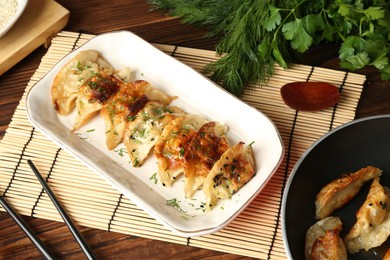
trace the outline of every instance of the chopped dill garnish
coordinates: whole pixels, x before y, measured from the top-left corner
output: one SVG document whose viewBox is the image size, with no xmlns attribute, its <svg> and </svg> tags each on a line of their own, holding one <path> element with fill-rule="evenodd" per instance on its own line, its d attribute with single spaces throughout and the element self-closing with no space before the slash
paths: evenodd
<svg viewBox="0 0 390 260">
<path fill-rule="evenodd" d="M 168 201 L 167 199 L 166 204 L 173 207 L 179 211 L 183 213 L 185 213 L 185 212 L 181 207 L 179 203 L 181 202 L 176 199 L 178 198 L 174 198 L 169 200 Z"/>
<path fill-rule="evenodd" d="M 126 152 L 127 155 L 127 151 L 126 148 L 121 148 L 113 151 L 116 152 L 117 152 L 119 156 L 123 157 Z"/>
<path fill-rule="evenodd" d="M 179 152 L 179 156 L 182 157 L 184 157 L 185 153 L 184 147 L 181 147 Z"/>
<path fill-rule="evenodd" d="M 76 133 L 77 137 L 78 135 L 80 139 L 85 140 L 88 138 L 82 137 L 82 133 Z"/>
<path fill-rule="evenodd" d="M 206 210 L 206 203 L 205 202 L 201 202 L 201 205 L 197 208 L 195 209 L 198 210 L 202 210 L 204 213 Z"/>
<path fill-rule="evenodd" d="M 148 179 L 154 181 L 154 184 L 157 184 L 158 183 L 157 172 L 156 172 Z"/>
</svg>

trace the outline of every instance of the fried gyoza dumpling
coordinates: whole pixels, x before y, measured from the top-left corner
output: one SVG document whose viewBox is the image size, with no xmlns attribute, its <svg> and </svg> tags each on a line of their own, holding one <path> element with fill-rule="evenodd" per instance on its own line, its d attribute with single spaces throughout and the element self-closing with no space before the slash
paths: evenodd
<svg viewBox="0 0 390 260">
<path fill-rule="evenodd" d="M 389 198 L 390 194 L 390 189 L 382 186 L 379 182 L 379 176 L 373 180 L 373 181 L 366 199 L 356 214 L 357 221 L 344 239 L 348 252 L 355 253 L 361 249 L 368 250 L 371 248 L 379 246 L 384 242 L 385 242 L 390 234 L 390 212 L 389 208 L 390 200 Z"/>
<path fill-rule="evenodd" d="M 342 207 L 350 201 L 357 194 L 364 183 L 372 179 L 381 175 L 382 173 L 380 169 L 371 166 L 367 166 L 369 167 L 363 168 L 356 172 L 344 175 L 323 187 L 317 195 L 315 203 L 316 209 L 316 219 L 320 219 L 324 218 L 328 216 L 335 210 Z"/>
<path fill-rule="evenodd" d="M 105 123 L 106 133 L 106 144 L 108 149 L 112 150 L 123 140 L 123 136 L 127 123 L 135 118 L 138 113 L 146 104 L 150 100 L 157 100 L 164 105 L 168 104 L 176 97 L 171 97 L 160 90 L 152 87 L 149 82 L 142 80 L 138 80 L 123 85 L 117 93 L 111 97 L 108 101 L 103 104 L 100 114 Z"/>
<path fill-rule="evenodd" d="M 57 112 L 62 115 L 68 114 L 73 110 L 80 86 L 93 76 L 100 73 L 107 74 L 112 74 L 113 69 L 109 63 L 99 55 L 98 51 L 92 50 L 87 50 L 80 52 L 61 69 L 55 78 L 51 89 L 52 101 Z"/>
<path fill-rule="evenodd" d="M 316 260 L 320 260 L 324 259 L 329 260 L 348 260 L 346 249 L 344 244 L 337 231 L 333 230 L 327 230 L 324 235 L 316 239 L 313 245 L 311 256 L 311 259 Z"/>
<path fill-rule="evenodd" d="M 191 198 L 194 192 L 200 188 L 215 163 L 230 146 L 226 137 L 227 127 L 224 125 L 213 121 L 205 124 L 200 128 L 198 132 L 191 141 L 185 153 L 184 172 L 185 179 L 184 190 L 186 198 Z"/>
<path fill-rule="evenodd" d="M 177 176 L 183 173 L 185 151 L 192 139 L 203 124 L 207 122 L 205 119 L 198 115 L 186 114 L 171 121 L 163 130 L 155 146 L 154 153 L 158 161 L 158 175 L 160 180 L 164 186 L 170 186 L 175 180 Z"/>
<path fill-rule="evenodd" d="M 99 112 L 105 102 L 109 99 L 120 89 L 121 85 L 124 85 L 125 83 L 116 77 L 112 75 L 97 74 L 89 79 L 80 87 L 78 95 L 76 101 L 76 108 L 77 112 L 74 125 L 73 130 L 77 130 L 86 123 Z"/>
<path fill-rule="evenodd" d="M 167 106 L 158 101 L 150 101 L 145 106 L 136 116 L 136 118 L 132 121 L 128 122 L 125 132 L 123 136 L 125 145 L 127 149 L 131 162 L 134 167 L 139 167 L 147 157 L 150 151 L 156 143 L 164 128 L 167 124 L 177 117 L 186 114 L 180 108 L 172 106 Z"/>
<path fill-rule="evenodd" d="M 106 145 L 109 150 L 113 149 L 122 141 L 127 122 L 135 116 L 145 105 L 149 100 L 146 95 L 140 92 L 134 91 L 132 82 L 125 85 L 107 102 L 103 105 L 100 114 L 105 123 L 106 135 Z"/>
<path fill-rule="evenodd" d="M 206 210 L 209 210 L 217 203 L 218 199 L 228 199 L 243 186 L 252 179 L 255 173 L 255 166 L 253 152 L 251 146 L 245 146 L 244 142 L 239 142 L 238 144 L 228 149 L 214 165 L 205 180 L 203 186 L 203 190 L 207 199 L 206 206 Z"/>
<path fill-rule="evenodd" d="M 339 235 L 342 229 L 342 223 L 339 217 L 335 217 L 331 216 L 323 219 L 319 221 L 310 227 L 306 233 L 305 244 L 305 260 L 319 259 L 346 260 L 347 258 L 347 254 L 345 246 L 342 240 Z"/>
</svg>

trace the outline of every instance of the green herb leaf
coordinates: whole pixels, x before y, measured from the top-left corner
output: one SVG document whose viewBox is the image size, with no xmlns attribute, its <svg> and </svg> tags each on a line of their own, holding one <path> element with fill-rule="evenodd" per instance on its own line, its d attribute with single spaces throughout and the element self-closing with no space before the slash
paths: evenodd
<svg viewBox="0 0 390 260">
<path fill-rule="evenodd" d="M 339 7 L 338 12 L 339 14 L 345 17 L 349 15 L 350 14 L 350 10 L 351 6 L 350 4 L 341 3 Z"/>
<path fill-rule="evenodd" d="M 281 67 L 286 68 L 288 67 L 288 65 L 286 61 L 284 59 L 277 45 L 277 42 L 275 41 L 273 41 L 271 45 L 273 49 L 272 52 L 273 56 Z"/>
<path fill-rule="evenodd" d="M 174 199 L 166 200 L 166 204 L 173 207 L 179 211 L 183 213 L 185 213 L 185 212 L 181 207 L 179 203 L 181 202 L 176 199 L 178 198 L 172 198 Z"/>
<path fill-rule="evenodd" d="M 384 69 L 389 62 L 389 58 L 387 56 L 382 56 L 376 59 L 372 62 L 371 61 L 371 65 L 375 66 L 376 68 L 380 70 Z M 383 54 L 385 55 L 385 53 Z"/>
<path fill-rule="evenodd" d="M 325 23 L 321 14 L 311 14 L 304 16 L 301 20 L 301 22 L 308 34 L 309 33 L 311 35 L 316 32 L 316 31 L 324 28 L 325 27 Z"/>
<path fill-rule="evenodd" d="M 151 180 L 155 183 L 153 184 L 157 184 L 158 183 L 157 172 L 153 174 L 149 179 L 150 180 Z"/>
<path fill-rule="evenodd" d="M 260 57 L 264 59 L 268 54 L 269 56 L 269 46 L 267 42 L 266 41 L 262 41 L 260 45 L 259 44 L 258 49 Z"/>
<path fill-rule="evenodd" d="M 345 68 L 352 70 L 360 69 L 369 64 L 369 60 L 370 61 L 367 53 L 366 52 L 362 52 L 355 55 L 351 56 L 350 56 L 346 58 L 341 61 L 341 65 Z"/>
<path fill-rule="evenodd" d="M 127 153 L 127 149 L 125 148 L 120 148 L 113 151 L 116 152 L 117 152 L 119 156 L 123 157 L 125 153 L 126 155 Z"/>
<path fill-rule="evenodd" d="M 382 80 L 390 80 L 390 64 L 386 65 L 381 71 L 382 72 L 381 77 Z"/>
<path fill-rule="evenodd" d="M 367 41 L 361 37 L 357 36 L 348 36 L 342 44 L 340 48 L 339 54 L 340 59 L 345 59 L 357 53 L 361 52 L 367 48 Z"/>
<path fill-rule="evenodd" d="M 385 14 L 385 12 L 381 7 L 377 7 L 371 6 L 364 10 L 364 14 L 366 15 L 369 20 L 378 20 L 384 18 Z"/>
<path fill-rule="evenodd" d="M 291 40 L 291 44 L 292 48 L 297 50 L 300 52 L 305 52 L 309 47 L 312 43 L 312 37 L 308 34 L 303 25 L 301 21 L 301 19 L 296 19 L 292 21 L 283 25 L 282 30 L 282 31 L 284 35 L 287 40 Z"/>
<path fill-rule="evenodd" d="M 276 27 L 278 25 L 281 23 L 281 18 L 282 20 L 280 13 L 279 14 L 279 9 L 271 5 L 269 5 L 270 16 L 266 25 L 265 26 L 265 27 L 267 31 L 273 31 Z"/>
</svg>

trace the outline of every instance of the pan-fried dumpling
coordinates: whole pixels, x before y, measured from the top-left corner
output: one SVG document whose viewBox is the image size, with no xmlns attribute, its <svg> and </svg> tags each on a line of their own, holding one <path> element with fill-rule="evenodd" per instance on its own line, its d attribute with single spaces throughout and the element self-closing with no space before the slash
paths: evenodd
<svg viewBox="0 0 390 260">
<path fill-rule="evenodd" d="M 185 195 L 187 198 L 191 198 L 194 192 L 200 188 L 215 163 L 230 146 L 226 137 L 227 127 L 224 125 L 213 121 L 205 124 L 200 128 L 198 132 L 191 141 L 185 153 L 184 172 L 185 179 L 184 188 Z"/>
<path fill-rule="evenodd" d="M 323 236 L 318 237 L 315 241 L 313 245 L 311 257 L 310 259 L 317 260 L 315 259 L 338 260 L 348 260 L 347 254 L 344 243 L 340 237 L 338 232 L 334 230 L 327 230 Z"/>
<path fill-rule="evenodd" d="M 86 123 L 99 112 L 105 102 L 115 94 L 119 90 L 120 86 L 124 84 L 121 80 L 116 77 L 112 75 L 97 74 L 89 79 L 80 87 L 78 95 L 76 101 L 76 108 L 77 112 L 74 125 L 73 130 L 77 130 Z"/>
<path fill-rule="evenodd" d="M 93 50 L 87 50 L 80 52 L 61 69 L 54 79 L 51 91 L 53 105 L 59 114 L 64 115 L 68 114 L 75 108 L 75 101 L 79 92 L 79 88 L 90 78 L 95 75 L 100 73 L 107 74 L 112 74 L 113 69 L 109 63 L 105 59 L 101 57 L 97 51 Z"/>
<path fill-rule="evenodd" d="M 347 248 L 350 253 L 355 253 L 362 249 L 367 251 L 371 248 L 379 246 L 386 241 L 390 233 L 390 212 L 389 208 L 390 200 L 389 198 L 390 194 L 390 189 L 382 186 L 379 182 L 379 177 L 376 177 L 373 181 L 366 199 L 356 214 L 357 221 L 344 239 Z"/>
<path fill-rule="evenodd" d="M 160 180 L 164 186 L 170 186 L 175 180 L 177 176 L 183 173 L 185 151 L 192 139 L 203 124 L 207 122 L 205 119 L 198 115 L 186 114 L 171 121 L 163 130 L 155 146 L 154 153 L 158 162 L 158 175 Z"/>
<path fill-rule="evenodd" d="M 135 118 L 138 113 L 146 104 L 150 100 L 157 100 L 165 105 L 169 104 L 175 97 L 171 97 L 162 91 L 151 86 L 149 82 L 142 80 L 137 80 L 123 85 L 120 89 L 109 101 L 104 104 L 100 113 L 105 123 L 106 133 L 106 144 L 108 149 L 112 150 L 123 140 L 123 136 L 127 123 Z"/>
<path fill-rule="evenodd" d="M 145 106 L 136 116 L 135 120 L 128 122 L 124 135 L 124 143 L 127 149 L 131 162 L 134 167 L 139 167 L 147 157 L 150 151 L 156 143 L 162 131 L 167 124 L 177 117 L 186 114 L 180 108 L 172 106 L 167 106 L 157 101 L 150 101 Z"/>
<path fill-rule="evenodd" d="M 345 246 L 342 240 L 339 235 L 342 230 L 342 223 L 339 217 L 330 216 L 323 219 L 317 222 L 309 228 L 306 233 L 305 244 L 305 260 L 318 259 L 328 259 L 347 260 L 347 254 Z"/>
<path fill-rule="evenodd" d="M 255 167 L 253 153 L 251 146 L 245 146 L 244 142 L 239 142 L 238 144 L 228 149 L 214 165 L 203 184 L 203 190 L 207 199 L 206 210 L 209 210 L 217 203 L 218 199 L 228 199 L 244 185 L 251 180 L 255 173 Z"/>
<path fill-rule="evenodd" d="M 124 67 L 119 70 L 115 70 L 113 74 L 120 79 L 125 82 L 129 82 L 133 79 L 133 75 L 131 70 L 130 67 Z"/>
<path fill-rule="evenodd" d="M 381 175 L 382 173 L 380 169 L 371 166 L 367 166 L 369 167 L 363 168 L 356 172 L 344 175 L 328 184 L 322 188 L 320 192 L 317 194 L 315 203 L 316 209 L 316 219 L 320 219 L 324 218 L 328 216 L 335 210 L 342 207 L 346 204 L 357 194 L 364 183 L 372 179 Z"/>
<path fill-rule="evenodd" d="M 148 97 L 139 91 L 135 91 L 133 82 L 125 85 L 109 100 L 103 105 L 100 114 L 105 123 L 106 145 L 109 150 L 113 149 L 122 141 L 127 122 L 135 117 L 138 112 L 142 109 L 149 100 Z"/>
<path fill-rule="evenodd" d="M 161 103 L 165 105 L 166 105 L 170 104 L 173 100 L 177 99 L 177 96 L 171 96 L 167 94 L 162 90 L 154 87 L 150 84 L 150 82 L 143 80 L 136 80 L 135 82 L 134 80 L 135 87 L 138 91 L 142 92 L 151 100 L 157 100 Z"/>
</svg>

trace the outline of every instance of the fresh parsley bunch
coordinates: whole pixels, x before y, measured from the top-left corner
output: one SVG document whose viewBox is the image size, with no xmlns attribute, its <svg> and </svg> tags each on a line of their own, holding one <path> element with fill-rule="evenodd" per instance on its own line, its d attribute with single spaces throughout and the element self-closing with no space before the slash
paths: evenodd
<svg viewBox="0 0 390 260">
<path fill-rule="evenodd" d="M 234 94 L 239 96 L 246 85 L 260 81 L 264 82 L 273 74 L 275 62 L 286 69 L 289 63 L 297 61 L 299 56 L 311 46 L 326 42 L 336 42 L 340 44 L 339 55 L 341 67 L 351 70 L 356 70 L 369 65 L 375 66 L 380 72 L 383 80 L 390 80 L 390 1 L 386 0 L 148 0 L 157 9 L 167 11 L 172 15 L 181 17 L 183 22 L 201 26 L 206 26 L 210 32 L 209 36 L 215 36 L 221 38 L 216 47 L 216 52 L 222 56 L 219 60 L 208 65 L 205 69 L 212 79 Z"/>
</svg>

